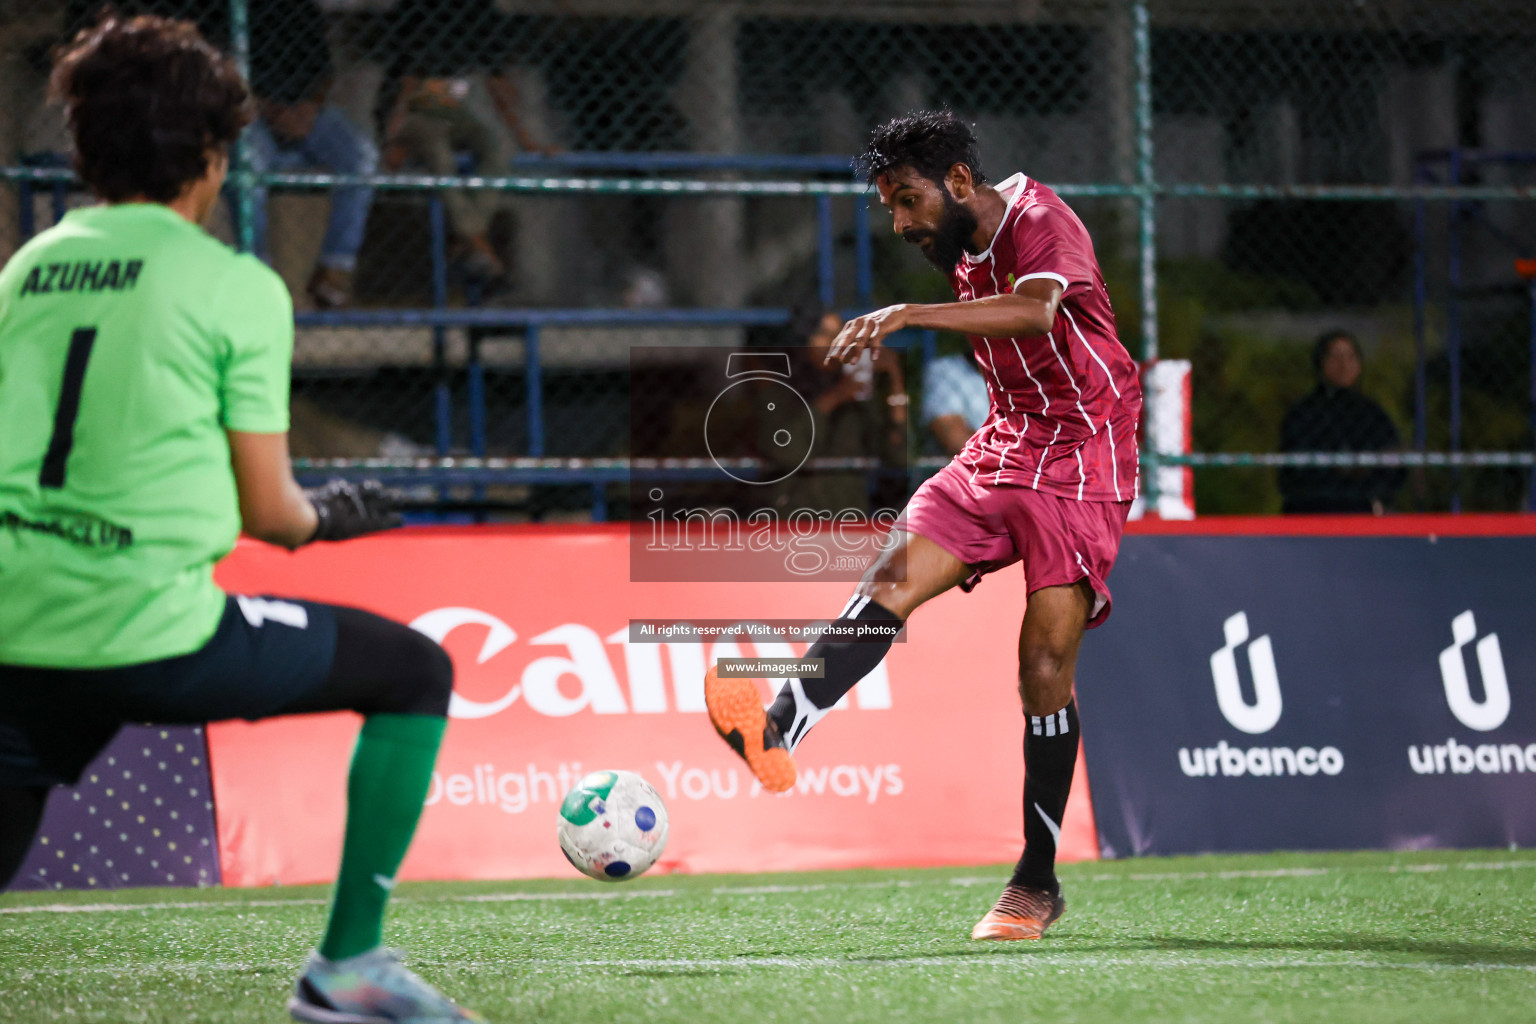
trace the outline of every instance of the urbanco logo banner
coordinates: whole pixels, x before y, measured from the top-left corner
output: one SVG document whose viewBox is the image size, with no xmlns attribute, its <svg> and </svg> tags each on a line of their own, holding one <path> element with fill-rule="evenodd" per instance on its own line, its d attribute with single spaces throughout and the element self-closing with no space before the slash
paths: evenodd
<svg viewBox="0 0 1536 1024">
<path fill-rule="evenodd" d="M 1280 718 L 1283 703 L 1271 640 L 1266 634 L 1250 641 L 1247 614 L 1239 611 L 1223 623 L 1224 645 L 1210 657 L 1218 705 L 1222 713 L 1233 727 L 1250 734 L 1262 734 L 1273 728 Z M 1236 649 L 1246 644 L 1254 698 L 1251 704 L 1243 694 L 1236 657 Z"/>
<path fill-rule="evenodd" d="M 1477 641 L 1475 648 L 1483 695 L 1481 699 L 1474 698 L 1464 656 L 1463 649 L 1477 637 L 1475 613 L 1470 609 L 1454 617 L 1450 625 L 1454 642 L 1440 653 L 1439 662 L 1447 702 L 1453 714 L 1466 727 L 1480 731 L 1495 730 L 1504 723 L 1510 712 L 1510 693 L 1498 635 L 1490 634 Z"/>
<path fill-rule="evenodd" d="M 1128 535 L 1110 582 L 1116 594 L 1114 617 L 1082 643 L 1077 683 L 1099 832 L 1106 852 L 1122 855 L 1236 850 L 1498 846 L 1536 841 L 1536 635 L 1536 591 L 1527 583 L 1536 543 L 1531 537 L 1317 537 Z"/>
<path fill-rule="evenodd" d="M 713 640 L 637 640 L 633 621 L 778 621 L 836 617 L 854 586 L 839 580 L 769 583 L 637 583 L 629 579 L 629 529 L 619 526 L 410 529 L 292 554 L 244 541 L 219 569 L 220 584 L 239 592 L 358 605 L 412 626 L 443 644 L 455 661 L 456 679 L 447 732 L 403 878 L 577 878 L 554 842 L 557 809 L 564 792 L 587 771 L 636 770 L 655 786 L 667 803 L 672 831 L 658 872 L 772 871 L 867 866 L 999 863 L 1016 859 L 1022 840 L 1022 715 L 1016 690 L 1016 638 L 1025 597 L 1022 573 L 997 573 L 974 594 L 947 594 L 927 607 L 880 667 L 866 676 L 796 752 L 801 778 L 788 796 L 764 792 L 714 731 L 705 712 L 702 683 L 706 667 L 719 658 L 801 658 L 807 645 L 751 630 Z M 323 882 L 334 878 L 345 812 L 346 772 L 359 725 L 353 714 L 212 725 L 209 738 L 223 877 L 229 885 Z M 1097 856 L 1085 771 L 1081 771 L 1062 825 L 1061 852 L 1068 860 Z M 957 661 L 953 637 L 978 638 Z M 765 703 L 778 686 L 759 682 Z"/>
</svg>

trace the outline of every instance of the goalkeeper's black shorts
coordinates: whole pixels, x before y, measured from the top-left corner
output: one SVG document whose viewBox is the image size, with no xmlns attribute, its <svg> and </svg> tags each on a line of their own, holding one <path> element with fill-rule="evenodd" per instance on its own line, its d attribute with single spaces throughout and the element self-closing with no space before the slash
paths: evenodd
<svg viewBox="0 0 1536 1024">
<path fill-rule="evenodd" d="M 445 652 L 432 640 L 400 623 L 354 608 L 292 599 L 230 596 L 213 637 L 199 650 L 182 656 L 126 666 L 95 669 L 44 668 L 0 664 L 0 786 L 42 786 L 73 783 L 124 723 L 193 724 L 236 718 L 252 720 L 291 714 L 330 711 L 445 715 L 452 692 L 452 664 Z"/>
</svg>

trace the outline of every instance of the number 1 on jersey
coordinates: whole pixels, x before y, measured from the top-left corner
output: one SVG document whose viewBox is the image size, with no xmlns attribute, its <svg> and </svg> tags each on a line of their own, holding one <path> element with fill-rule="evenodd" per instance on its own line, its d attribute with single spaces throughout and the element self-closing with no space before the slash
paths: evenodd
<svg viewBox="0 0 1536 1024">
<path fill-rule="evenodd" d="M 40 487 L 56 489 L 64 487 L 66 463 L 74 442 L 74 428 L 78 414 L 84 375 L 97 333 L 96 327 L 81 327 L 73 331 L 67 355 L 61 390 L 52 433 L 39 476 Z"/>
</svg>

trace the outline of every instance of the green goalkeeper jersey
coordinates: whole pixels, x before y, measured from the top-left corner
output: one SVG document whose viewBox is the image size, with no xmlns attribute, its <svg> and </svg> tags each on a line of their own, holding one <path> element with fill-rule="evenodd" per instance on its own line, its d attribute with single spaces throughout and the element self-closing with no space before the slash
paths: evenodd
<svg viewBox="0 0 1536 1024">
<path fill-rule="evenodd" d="M 145 203 L 78 209 L 20 249 L 0 272 L 0 663 L 67 668 L 114 667 L 188 654 L 211 639 L 225 602 L 213 579 L 213 565 L 234 545 L 241 524 L 226 432 L 286 432 L 293 331 L 291 300 L 279 277 L 251 256 L 236 253 L 164 205 Z"/>
</svg>

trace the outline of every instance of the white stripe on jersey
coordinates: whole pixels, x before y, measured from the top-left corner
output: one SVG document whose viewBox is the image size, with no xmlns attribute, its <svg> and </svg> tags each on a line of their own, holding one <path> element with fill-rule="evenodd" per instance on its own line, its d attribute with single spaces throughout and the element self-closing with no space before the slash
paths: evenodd
<svg viewBox="0 0 1536 1024">
<path fill-rule="evenodd" d="M 1102 359 L 1087 340 L 1078 327 L 1068 308 L 1063 304 L 1058 307 L 1065 314 L 1070 325 L 1092 357 L 1104 371 L 1111 387 L 1116 397 L 1121 397 L 1121 393 L 1109 369 Z"/>
<path fill-rule="evenodd" d="M 1079 447 L 1075 454 L 1080 474 L 1080 480 L 1077 495 L 1077 500 L 1081 501 L 1083 498 L 1083 493 L 1086 481 L 1086 474 L 1083 462 L 1081 456 L 1081 448 Z"/>
<path fill-rule="evenodd" d="M 1070 282 L 1063 275 L 1052 272 L 1037 272 L 1018 277 L 1014 280 L 1012 291 L 1016 292 L 1019 285 L 1031 280 L 1044 279 L 1050 279 L 1060 283 L 1064 291 L 1070 286 Z"/>
<path fill-rule="evenodd" d="M 1043 469 L 1043 465 L 1050 449 L 1054 444 L 1061 428 L 1060 422 L 1057 422 L 1055 430 L 1052 439 L 1042 451 L 1032 487 L 1038 488 L 1039 483 Z"/>
<path fill-rule="evenodd" d="M 996 273 L 996 263 L 993 259 L 990 271 L 995 294 L 1003 294 L 999 288 Z M 1013 346 L 1020 359 L 1021 365 L 1025 363 L 1016 340 L 1011 337 L 1007 339 Z M 1018 412 L 1010 389 L 1004 393 L 1008 396 L 1010 412 Z M 1028 416 L 1024 414 L 1024 429 L 1023 433 L 1027 433 L 1029 425 Z M 991 338 L 984 339 L 990 356 L 991 351 Z M 1022 440 L 1023 434 L 1019 434 L 1017 443 Z M 993 372 L 995 377 L 995 360 L 993 360 Z M 1026 375 L 1029 369 L 1024 365 Z"/>
<path fill-rule="evenodd" d="M 999 485 L 1001 474 L 1006 467 L 1006 459 L 1009 449 L 1020 447 L 1028 428 L 1028 420 L 1025 416 L 1025 431 L 1015 431 L 1016 437 L 1012 445 L 1002 450 L 999 460 L 1000 464 L 994 475 L 994 486 Z"/>
<path fill-rule="evenodd" d="M 1029 369 L 1016 338 L 1009 338 L 1010 342 L 1013 346 L 1026 375 L 1032 383 L 1034 383 L 1042 399 L 1042 414 L 1048 413 L 1049 409 L 1048 399 L 1042 386 Z"/>
<path fill-rule="evenodd" d="M 1107 419 L 1105 426 L 1108 438 L 1111 456 L 1112 480 L 1117 501 L 1123 500 L 1118 483 L 1118 470 L 1115 445 L 1113 435 L 1112 425 Z"/>
<path fill-rule="evenodd" d="M 1048 334 L 1047 337 L 1052 351 L 1067 377 L 1077 396 L 1076 405 L 1090 429 L 1091 433 L 1096 434 L 1098 429 L 1086 412 L 1081 403 L 1082 393 L 1065 361 L 1056 347 L 1053 334 Z"/>
<path fill-rule="evenodd" d="M 1001 474 L 1006 467 L 1006 460 L 1009 449 L 1020 447 L 1029 427 L 1029 420 L 1027 414 L 1022 414 L 1024 422 L 1023 431 L 1015 430 L 1015 440 L 1012 445 L 1004 448 L 999 455 L 999 466 L 994 475 L 994 485 L 999 485 Z M 989 271 L 996 294 L 1004 294 L 998 283 L 996 272 L 996 260 L 989 257 Z M 1011 337 L 1007 339 L 1013 345 L 1027 376 L 1029 372 L 1015 339 Z M 1011 389 L 1005 391 L 1009 404 L 1009 410 L 1012 414 L 1018 412 Z M 992 366 L 993 376 L 997 377 L 995 359 L 991 357 L 991 338 L 984 339 Z M 1011 210 L 1011 202 L 1009 211 L 1005 211 L 1004 222 Z M 973 473 L 973 482 L 977 475 Z M 1003 230 L 1000 224 L 999 233 Z M 1009 423 L 1011 430 L 1013 425 Z"/>
</svg>

